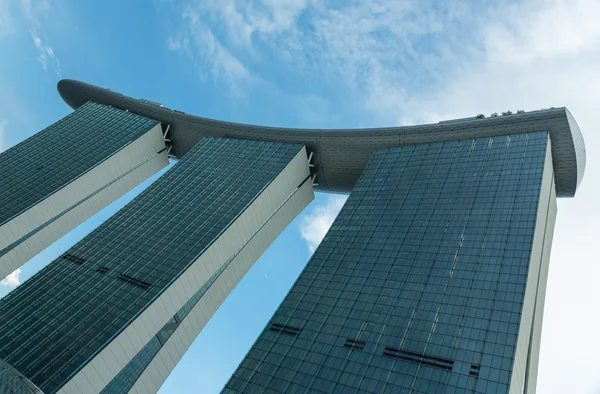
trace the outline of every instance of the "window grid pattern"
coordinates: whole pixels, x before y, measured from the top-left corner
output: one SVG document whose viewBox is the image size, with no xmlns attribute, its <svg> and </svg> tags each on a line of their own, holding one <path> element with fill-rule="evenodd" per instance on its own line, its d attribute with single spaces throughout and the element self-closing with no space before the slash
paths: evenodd
<svg viewBox="0 0 600 394">
<path fill-rule="evenodd" d="M 127 393 L 131 388 L 162 347 L 162 345 L 158 335 L 155 335 L 136 355 L 111 381 L 101 392 L 101 394 L 116 394 Z M 162 335 L 166 335 L 166 340 L 173 331 L 171 331 Z M 159 333 L 163 333 L 162 329 Z"/>
<path fill-rule="evenodd" d="M 0 301 L 0 357 L 15 367 L 48 394 L 55 392 L 100 351 L 168 287 L 275 178 L 303 147 L 299 145 L 230 139 L 206 138 L 168 172 L 105 223 L 33 277 Z M 121 274 L 149 285 L 139 286 L 120 279 Z M 84 263 L 79 264 L 72 261 L 72 255 Z M 99 273 L 100 266 L 109 270 Z"/>
<path fill-rule="evenodd" d="M 529 266 L 548 137 L 546 131 L 518 135 L 419 145 L 378 150 L 374 153 L 355 188 L 319 247 L 266 328 L 224 388 L 223 393 L 402 393 L 508 393 Z M 295 337 L 267 329 L 273 324 L 288 325 L 302 330 Z M 346 343 L 361 343 L 361 349 L 351 346 Z"/>
<path fill-rule="evenodd" d="M 160 122 L 128 112 L 99 104 L 88 102 L 69 115 L 24 141 L 0 154 L 0 224 L 4 223 L 46 198 L 110 157 Z"/>
<path fill-rule="evenodd" d="M 116 394 L 128 392 L 166 342 L 175 331 L 180 323 L 186 318 L 189 313 L 210 287 L 219 277 L 236 257 L 239 251 L 237 251 L 223 264 L 219 268 L 203 285 L 180 309 L 165 325 L 130 361 L 111 381 L 101 392 L 101 394 Z"/>
</svg>

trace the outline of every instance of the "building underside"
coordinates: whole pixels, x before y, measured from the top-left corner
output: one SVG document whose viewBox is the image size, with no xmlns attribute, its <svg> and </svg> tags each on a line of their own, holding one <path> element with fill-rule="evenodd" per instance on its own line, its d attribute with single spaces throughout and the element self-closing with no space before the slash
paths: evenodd
<svg viewBox="0 0 600 394">
<path fill-rule="evenodd" d="M 171 154 L 180 158 L 205 136 L 233 138 L 303 144 L 313 155 L 311 163 L 315 165 L 313 170 L 316 175 L 316 191 L 339 193 L 350 193 L 374 150 L 381 148 L 525 133 L 540 131 L 549 131 L 552 142 L 552 153 L 556 184 L 557 197 L 572 197 L 583 176 L 585 165 L 585 149 L 582 134 L 574 118 L 566 108 L 559 108 L 481 119 L 474 118 L 448 121 L 433 124 L 412 126 L 364 129 L 301 129 L 265 127 L 226 122 L 189 115 L 142 99 L 135 99 L 107 89 L 73 80 L 63 80 L 58 83 L 59 93 L 68 105 L 75 109 L 89 101 L 120 108 L 170 125 L 169 134 L 172 146 Z"/>
</svg>

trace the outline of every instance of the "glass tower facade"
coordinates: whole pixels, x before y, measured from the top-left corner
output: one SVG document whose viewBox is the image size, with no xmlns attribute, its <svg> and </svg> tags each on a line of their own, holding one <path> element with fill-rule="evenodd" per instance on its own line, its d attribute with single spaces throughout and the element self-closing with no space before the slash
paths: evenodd
<svg viewBox="0 0 600 394">
<path fill-rule="evenodd" d="M 95 103 L 88 102 L 69 115 L 0 155 L 0 169 L 2 177 L 2 187 L 0 191 L 0 224 L 5 223 L 13 217 L 52 194 L 117 152 L 129 143 L 138 138 L 160 122 L 128 112 Z M 67 155 L 69 160 L 64 160 Z"/>
<path fill-rule="evenodd" d="M 254 218 L 274 206 L 273 212 L 264 213 L 266 223 L 287 200 L 277 201 L 277 190 L 272 190 L 274 184 L 298 182 L 278 193 L 289 199 L 300 183 L 284 172 L 295 159 L 306 174 L 299 174 L 301 182 L 308 178 L 308 163 L 303 145 L 211 138 L 205 138 L 168 172 L 114 216 L 21 286 L 0 301 L 0 358 L 28 378 L 46 394 L 57 392 L 136 321 L 150 331 L 153 324 L 159 326 L 144 343 L 131 346 L 133 357 L 116 357 L 121 374 L 115 374 L 103 392 L 126 392 L 212 284 L 227 268 L 241 250 L 263 226 L 258 225 L 247 239 L 236 221 L 251 210 Z M 226 235 L 234 230 L 239 246 L 222 257 L 215 252 L 206 262 L 196 262 Z M 272 204 L 266 203 L 261 196 L 264 190 L 271 190 Z M 182 279 L 194 264 L 203 275 L 189 275 Z M 166 297 L 176 293 L 178 299 L 166 303 Z M 143 313 L 149 316 L 146 323 L 140 323 Z M 191 296 L 184 300 L 185 288 Z M 132 340 L 144 337 L 141 333 Z M 281 179 L 285 174 L 290 180 Z M 253 208 L 258 201 L 260 208 Z"/>
<path fill-rule="evenodd" d="M 69 115 L 0 155 L 0 279 L 4 277 L 74 227 L 168 163 L 165 152 L 160 158 L 160 151 L 165 149 L 161 131 L 160 122 L 118 109 L 94 103 L 88 102 Z"/>
<path fill-rule="evenodd" d="M 522 392 L 526 365 L 538 356 L 530 351 L 529 341 L 538 280 L 548 259 L 540 251 L 549 249 L 549 243 L 540 247 L 552 233 L 553 182 L 548 132 L 524 134 L 381 149 L 374 153 L 336 220 L 284 301 L 225 387 L 223 393 L 465 393 L 497 393 Z"/>
</svg>

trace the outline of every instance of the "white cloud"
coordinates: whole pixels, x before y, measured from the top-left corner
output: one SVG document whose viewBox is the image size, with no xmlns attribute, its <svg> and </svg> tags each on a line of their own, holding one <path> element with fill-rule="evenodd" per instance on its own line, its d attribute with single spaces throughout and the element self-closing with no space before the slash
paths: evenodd
<svg viewBox="0 0 600 394">
<path fill-rule="evenodd" d="M 232 0 L 227 0 L 215 6 L 213 2 L 212 9 L 213 13 L 217 13 L 226 24 L 228 33 L 235 44 L 250 47 L 252 44 L 253 35 L 266 35 L 288 30 L 294 26 L 300 13 L 306 8 L 308 0 L 264 0 L 256 2 L 236 2 Z"/>
<path fill-rule="evenodd" d="M 584 51 L 593 50 L 600 38 L 600 26 L 597 22 L 597 17 L 600 13 L 600 3 L 596 1 L 579 0 L 569 1 L 555 1 L 546 0 L 537 2 L 531 1 L 522 4 L 508 7 L 505 12 L 498 11 L 503 17 L 500 23 L 493 24 L 487 29 L 486 46 L 491 56 L 495 56 L 498 61 L 525 63 L 535 59 L 545 58 L 550 59 L 565 55 L 576 55 Z"/>
<path fill-rule="evenodd" d="M 325 204 L 316 206 L 311 213 L 305 214 L 301 219 L 300 228 L 301 236 L 307 243 L 308 248 L 311 253 L 315 251 L 327 232 L 346 201 L 347 197 L 337 195 L 329 196 Z"/>
<path fill-rule="evenodd" d="M 56 74 L 61 78 L 61 72 L 60 63 L 51 46 L 49 45 L 44 45 L 41 39 L 34 31 L 30 31 L 31 36 L 38 53 L 37 58 L 43 69 L 47 71 L 49 61 L 52 66 Z"/>
<path fill-rule="evenodd" d="M 600 58 L 600 25 L 587 23 L 589 13 L 600 12 L 600 2 L 593 0 L 580 0 L 566 3 L 561 1 L 532 1 L 505 9 L 489 11 L 486 26 L 481 32 L 483 50 L 478 55 L 454 64 L 441 83 L 410 98 L 401 95 L 389 94 L 385 99 L 402 110 L 398 120 L 405 123 L 418 123 L 459 116 L 472 115 L 476 112 L 492 112 L 515 108 L 536 109 L 542 107 L 567 105 L 582 124 L 587 119 L 576 115 L 593 113 L 587 92 L 593 92 L 600 82 L 600 77 L 595 70 Z"/>
<path fill-rule="evenodd" d="M 4 286 L 8 287 L 12 289 L 20 285 L 20 277 L 21 269 L 19 268 L 13 272 L 4 279 L 0 281 L 0 286 Z"/>
<path fill-rule="evenodd" d="M 244 57 L 258 55 L 252 49 L 253 38 L 263 38 L 273 33 L 284 31 L 293 26 L 299 14 L 306 6 L 308 0 L 264 0 L 254 3 L 225 0 L 217 3 L 200 1 L 181 7 L 176 7 L 178 29 L 166 40 L 168 49 L 183 53 L 195 62 L 201 78 L 205 81 L 210 74 L 217 83 L 223 83 L 232 93 L 239 93 L 249 85 L 259 85 L 263 83 L 263 79 L 254 74 L 245 64 Z"/>
</svg>

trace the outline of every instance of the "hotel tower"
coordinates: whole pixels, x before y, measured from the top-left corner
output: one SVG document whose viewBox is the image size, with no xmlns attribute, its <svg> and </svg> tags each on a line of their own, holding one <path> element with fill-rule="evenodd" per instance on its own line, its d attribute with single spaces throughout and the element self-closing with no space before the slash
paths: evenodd
<svg viewBox="0 0 600 394">
<path fill-rule="evenodd" d="M 168 158 L 179 159 L 168 171 L 112 217 L 0 301 L 0 394 L 155 393 L 226 297 L 278 235 L 312 201 L 314 191 L 349 194 L 348 200 L 315 253 L 221 393 L 535 393 L 546 282 L 558 199 L 573 197 L 585 171 L 585 148 L 581 132 L 566 107 L 484 118 L 476 117 L 417 126 L 370 129 L 288 129 L 237 124 L 198 117 L 78 81 L 61 80 L 57 90 L 74 112 L 0 155 L 0 275 L 2 279 L 91 216 L 170 163 Z"/>
</svg>

